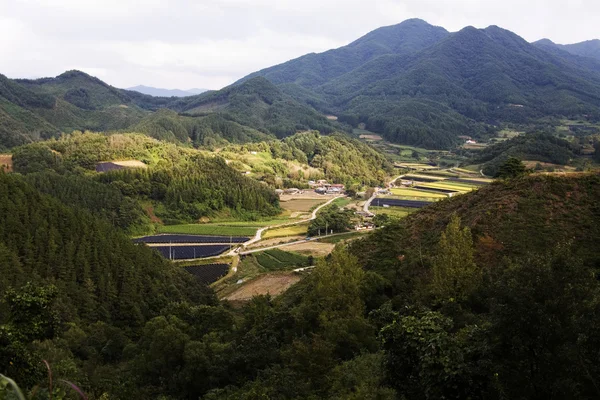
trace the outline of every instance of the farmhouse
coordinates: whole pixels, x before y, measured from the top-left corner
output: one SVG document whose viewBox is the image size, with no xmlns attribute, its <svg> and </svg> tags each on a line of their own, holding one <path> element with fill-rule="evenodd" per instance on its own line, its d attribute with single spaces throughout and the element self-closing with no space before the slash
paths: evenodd
<svg viewBox="0 0 600 400">
<path fill-rule="evenodd" d="M 284 193 L 287 194 L 296 194 L 300 192 L 301 191 L 297 188 L 290 188 L 288 189 L 284 189 Z"/>
<path fill-rule="evenodd" d="M 470 139 L 465 142 L 467 144 L 477 144 L 477 142 L 473 140 Z"/>
<path fill-rule="evenodd" d="M 323 194 L 327 193 L 327 188 L 323 187 L 317 187 L 315 190 L 315 192 L 319 194 Z"/>
</svg>

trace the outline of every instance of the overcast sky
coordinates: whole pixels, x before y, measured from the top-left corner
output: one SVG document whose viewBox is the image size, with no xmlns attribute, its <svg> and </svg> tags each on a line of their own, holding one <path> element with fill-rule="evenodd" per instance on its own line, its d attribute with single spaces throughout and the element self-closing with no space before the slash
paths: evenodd
<svg viewBox="0 0 600 400">
<path fill-rule="evenodd" d="M 200 88 L 217 89 L 227 85 L 251 72 L 312 52 L 319 52 L 344 45 L 380 26 L 395 24 L 409 18 L 419 18 L 452 31 L 471 25 L 480 28 L 497 25 L 510 30 L 531 41 L 546 37 L 558 43 L 571 43 L 600 37 L 600 0 L 246 0 L 0 0 L 0 73 L 12 78 L 32 78 L 58 75 L 68 69 L 80 69 L 117 87 L 128 87 L 140 84 L 164 88 Z"/>
</svg>

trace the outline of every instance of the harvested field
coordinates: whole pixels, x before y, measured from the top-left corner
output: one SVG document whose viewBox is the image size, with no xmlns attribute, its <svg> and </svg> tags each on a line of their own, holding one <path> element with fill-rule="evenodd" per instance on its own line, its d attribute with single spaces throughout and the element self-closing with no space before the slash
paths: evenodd
<svg viewBox="0 0 600 400">
<path fill-rule="evenodd" d="M 314 190 L 306 189 L 302 193 L 290 194 L 284 194 L 280 195 L 280 202 L 284 203 L 287 202 L 297 200 L 315 199 L 317 200 L 326 201 L 335 196 L 333 195 L 325 195 L 317 194 Z"/>
<path fill-rule="evenodd" d="M 266 274 L 247 282 L 224 298 L 227 300 L 234 301 L 247 301 L 258 295 L 266 295 L 277 296 L 285 291 L 293 285 L 301 280 L 301 276 L 294 273 L 276 273 L 271 274 Z"/>
<path fill-rule="evenodd" d="M 311 255 L 317 257 L 322 257 L 326 256 L 332 252 L 335 246 L 335 244 L 319 242 L 315 241 L 310 241 L 312 242 L 301 243 L 289 246 L 282 247 L 285 251 L 293 251 L 302 254 L 307 255 Z"/>
<path fill-rule="evenodd" d="M 7 173 L 8 172 L 12 172 L 13 165 L 12 160 L 12 155 L 8 154 L 0 154 L 0 168 L 4 167 Z"/>
<path fill-rule="evenodd" d="M 279 237 L 275 237 L 268 239 L 264 239 L 258 242 L 252 244 L 247 247 L 251 249 L 255 248 L 268 247 L 284 243 L 300 240 L 304 239 L 307 235 L 302 235 L 300 236 Z"/>
<path fill-rule="evenodd" d="M 324 203 L 327 200 L 322 197 L 320 198 L 315 198 L 293 199 L 285 201 L 281 200 L 280 206 L 284 209 L 296 212 L 308 212 L 319 205 Z"/>
</svg>

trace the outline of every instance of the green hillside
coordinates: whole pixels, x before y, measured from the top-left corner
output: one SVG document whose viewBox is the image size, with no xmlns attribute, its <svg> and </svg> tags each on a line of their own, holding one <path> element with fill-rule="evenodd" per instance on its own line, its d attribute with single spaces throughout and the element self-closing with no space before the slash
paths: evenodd
<svg viewBox="0 0 600 400">
<path fill-rule="evenodd" d="M 312 53 L 276 66 L 258 71 L 241 80 L 241 82 L 256 76 L 263 76 L 276 85 L 287 83 L 294 83 L 302 87 L 313 88 L 321 85 L 336 77 L 341 76 L 359 67 L 369 61 L 385 54 L 397 54 L 403 57 L 409 56 L 437 42 L 449 33 L 441 27 L 434 27 L 419 19 L 411 19 L 396 25 L 379 28 L 371 32 L 346 46 L 317 54 Z"/>
<path fill-rule="evenodd" d="M 149 228 L 143 225 L 149 222 L 140 215 L 140 204 L 151 205 L 157 217 L 167 222 L 196 222 L 203 217 L 211 217 L 219 213 L 228 213 L 241 220 L 275 215 L 280 212 L 278 199 L 273 190 L 227 166 L 223 159 L 214 155 L 169 143 L 161 142 L 141 134 L 105 135 L 94 133 L 76 133 L 53 140 L 27 145 L 15 149 L 13 155 L 14 171 L 26 174 L 44 173 L 50 170 L 65 176 L 61 180 L 52 174 L 39 176 L 30 180 L 43 192 L 52 194 L 69 205 L 77 205 L 104 216 L 112 216 L 114 224 L 123 228 Z M 95 173 L 96 163 L 115 160 L 136 160 L 144 162 L 147 168 L 134 168 L 101 173 Z M 98 196 L 95 202 L 89 195 L 78 194 L 77 185 L 68 183 L 70 174 L 82 175 L 93 182 L 80 184 Z M 121 193 L 112 199 L 106 197 L 116 189 Z M 63 191 L 50 187 L 55 181 Z M 98 187 L 97 183 L 104 184 L 106 188 Z M 75 177 L 72 181 L 77 182 L 81 177 Z"/>
<path fill-rule="evenodd" d="M 518 136 L 509 140 L 490 146 L 476 153 L 473 163 L 480 164 L 484 164 L 483 169 L 484 174 L 490 176 L 494 176 L 500 167 L 509 157 L 513 157 L 523 160 L 527 160 L 543 162 L 562 165 L 567 165 L 575 157 L 574 148 L 570 142 L 547 134 L 527 134 Z"/>
<path fill-rule="evenodd" d="M 273 136 L 249 127 L 227 119 L 225 115 L 215 114 L 191 115 L 192 114 L 181 115 L 170 109 L 160 109 L 151 114 L 132 127 L 132 131 L 143 133 L 157 139 L 184 143 L 190 141 L 197 145 L 210 147 L 227 143 L 244 143 L 271 139 Z"/>
<path fill-rule="evenodd" d="M 230 86 L 221 90 L 196 96 L 179 99 L 168 106 L 174 109 L 192 115 L 211 113 L 222 114 L 227 118 L 244 125 L 275 135 L 280 138 L 291 135 L 299 131 L 313 129 L 326 133 L 332 132 L 335 128 L 333 124 L 311 107 L 300 103 L 284 93 L 267 80 L 261 77 L 256 77 L 238 85 Z"/>
</svg>

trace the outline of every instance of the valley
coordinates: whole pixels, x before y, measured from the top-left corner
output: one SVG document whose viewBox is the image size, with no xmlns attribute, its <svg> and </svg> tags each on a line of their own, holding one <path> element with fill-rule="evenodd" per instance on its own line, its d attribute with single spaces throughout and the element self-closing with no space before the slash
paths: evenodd
<svg viewBox="0 0 600 400">
<path fill-rule="evenodd" d="M 0 74 L 0 399 L 55 400 L 72 399 L 306 399 L 597 399 L 600 370 L 600 257 L 596 251 L 600 235 L 600 69 L 596 41 L 560 46 L 548 40 L 530 42 L 501 27 L 465 28 L 453 32 L 414 18 L 398 24 L 378 28 L 342 47 L 306 55 L 253 72 L 219 90 L 171 90 L 129 85 L 123 90 L 80 70 L 70 70 L 52 78 L 14 79 Z M 177 79 L 183 79 L 195 69 L 181 58 Z M 160 87 L 210 87 L 191 83 Z"/>
</svg>

